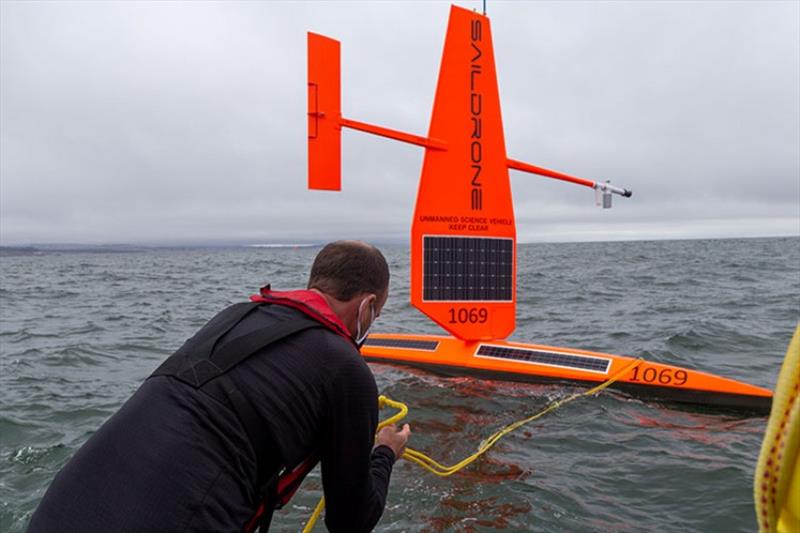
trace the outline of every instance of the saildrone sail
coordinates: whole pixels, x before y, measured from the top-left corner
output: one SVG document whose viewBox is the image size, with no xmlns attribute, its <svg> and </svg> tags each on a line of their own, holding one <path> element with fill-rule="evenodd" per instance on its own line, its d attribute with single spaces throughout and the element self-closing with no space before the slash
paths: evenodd
<svg viewBox="0 0 800 533">
<path fill-rule="evenodd" d="M 426 149 L 411 231 L 411 303 L 456 337 L 466 340 L 506 338 L 515 328 L 516 274 L 516 234 L 489 19 L 475 12 L 454 6 L 451 10 L 428 137 L 446 144 L 446 150 Z"/>
</svg>

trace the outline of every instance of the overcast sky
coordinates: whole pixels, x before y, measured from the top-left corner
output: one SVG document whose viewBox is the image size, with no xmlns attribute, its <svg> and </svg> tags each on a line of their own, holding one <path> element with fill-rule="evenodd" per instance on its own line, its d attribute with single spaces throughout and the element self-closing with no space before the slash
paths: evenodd
<svg viewBox="0 0 800 533">
<path fill-rule="evenodd" d="M 178 2 L 1 2 L 0 14 L 0 244 L 50 242 L 111 243 L 288 242 L 350 237 L 382 241 L 407 239 L 423 154 L 420 148 L 345 129 L 343 136 L 343 193 L 306 191 L 306 30 L 322 33 L 342 41 L 342 104 L 347 117 L 424 135 L 427 131 L 449 9 L 448 2 Z M 511 171 L 519 241 L 539 241 L 800 235 L 800 2 L 489 2 L 508 156 L 591 179 L 608 179 L 635 192 L 631 199 L 616 198 L 612 210 L 595 208 L 592 190 Z M 457 5 L 480 9 L 480 1 L 459 1 Z"/>
</svg>

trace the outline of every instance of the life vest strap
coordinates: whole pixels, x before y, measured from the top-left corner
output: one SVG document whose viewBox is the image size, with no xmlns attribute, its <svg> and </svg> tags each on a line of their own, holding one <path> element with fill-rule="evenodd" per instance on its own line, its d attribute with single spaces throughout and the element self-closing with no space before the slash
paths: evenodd
<svg viewBox="0 0 800 533">
<path fill-rule="evenodd" d="M 210 379 L 218 375 L 218 370 L 208 363 L 209 358 L 219 340 L 250 313 L 262 304 L 250 302 L 236 304 L 230 308 L 227 316 L 217 324 L 212 327 L 207 327 L 208 331 L 202 331 L 204 336 L 199 340 L 193 337 L 186 341 L 183 346 L 167 359 L 152 373 L 150 377 L 166 375 L 174 377 L 196 388 L 201 386 Z"/>
<path fill-rule="evenodd" d="M 219 368 L 221 373 L 225 373 L 252 355 L 268 346 L 304 330 L 324 326 L 317 321 L 310 318 L 298 318 L 275 323 L 268 328 L 262 328 L 241 336 L 225 343 L 211 354 L 209 360 Z"/>
<path fill-rule="evenodd" d="M 218 341 L 254 310 L 265 303 L 239 303 L 229 317 L 208 333 L 197 348 L 189 348 L 183 347 L 165 361 L 151 376 L 167 375 L 175 377 L 197 388 L 227 372 L 232 368 L 266 347 L 294 334 L 307 329 L 327 326 L 309 317 L 298 318 L 278 322 L 267 328 L 262 328 L 226 342 L 221 347 L 217 347 Z M 182 353 L 185 349 L 192 353 Z"/>
</svg>

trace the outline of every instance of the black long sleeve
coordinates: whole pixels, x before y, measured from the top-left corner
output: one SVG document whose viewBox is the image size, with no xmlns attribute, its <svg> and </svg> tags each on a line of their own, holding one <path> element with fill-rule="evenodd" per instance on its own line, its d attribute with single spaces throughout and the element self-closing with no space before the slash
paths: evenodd
<svg viewBox="0 0 800 533">
<path fill-rule="evenodd" d="M 326 499 L 325 523 L 331 532 L 370 532 L 383 514 L 394 457 L 392 450 L 382 445 L 372 450 L 378 418 L 377 389 L 373 376 L 363 360 L 355 359 L 341 366 L 331 380 L 325 420 L 324 438 L 321 453 L 323 486 Z"/>
</svg>

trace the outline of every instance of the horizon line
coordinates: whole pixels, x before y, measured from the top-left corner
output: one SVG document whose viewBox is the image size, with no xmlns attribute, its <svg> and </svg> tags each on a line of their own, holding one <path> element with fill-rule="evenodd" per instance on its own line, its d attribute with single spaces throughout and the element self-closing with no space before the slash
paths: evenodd
<svg viewBox="0 0 800 533">
<path fill-rule="evenodd" d="M 90 248 L 226 248 L 306 248 L 322 246 L 337 239 L 318 241 L 305 241 L 296 238 L 293 242 L 254 242 L 232 239 L 228 241 L 220 240 L 198 241 L 190 240 L 170 242 L 134 241 L 82 242 L 78 241 L 60 242 L 26 242 L 11 244 L 0 243 L 0 249 L 79 248 L 85 249 Z M 541 244 L 578 244 L 624 242 L 655 242 L 709 240 L 748 240 L 786 238 L 787 239 L 800 238 L 800 233 L 788 235 L 784 234 L 772 235 L 742 236 L 701 236 L 622 238 L 596 239 L 534 240 L 517 241 L 516 245 Z M 378 245 L 410 245 L 409 239 L 369 239 L 370 243 Z"/>
</svg>

